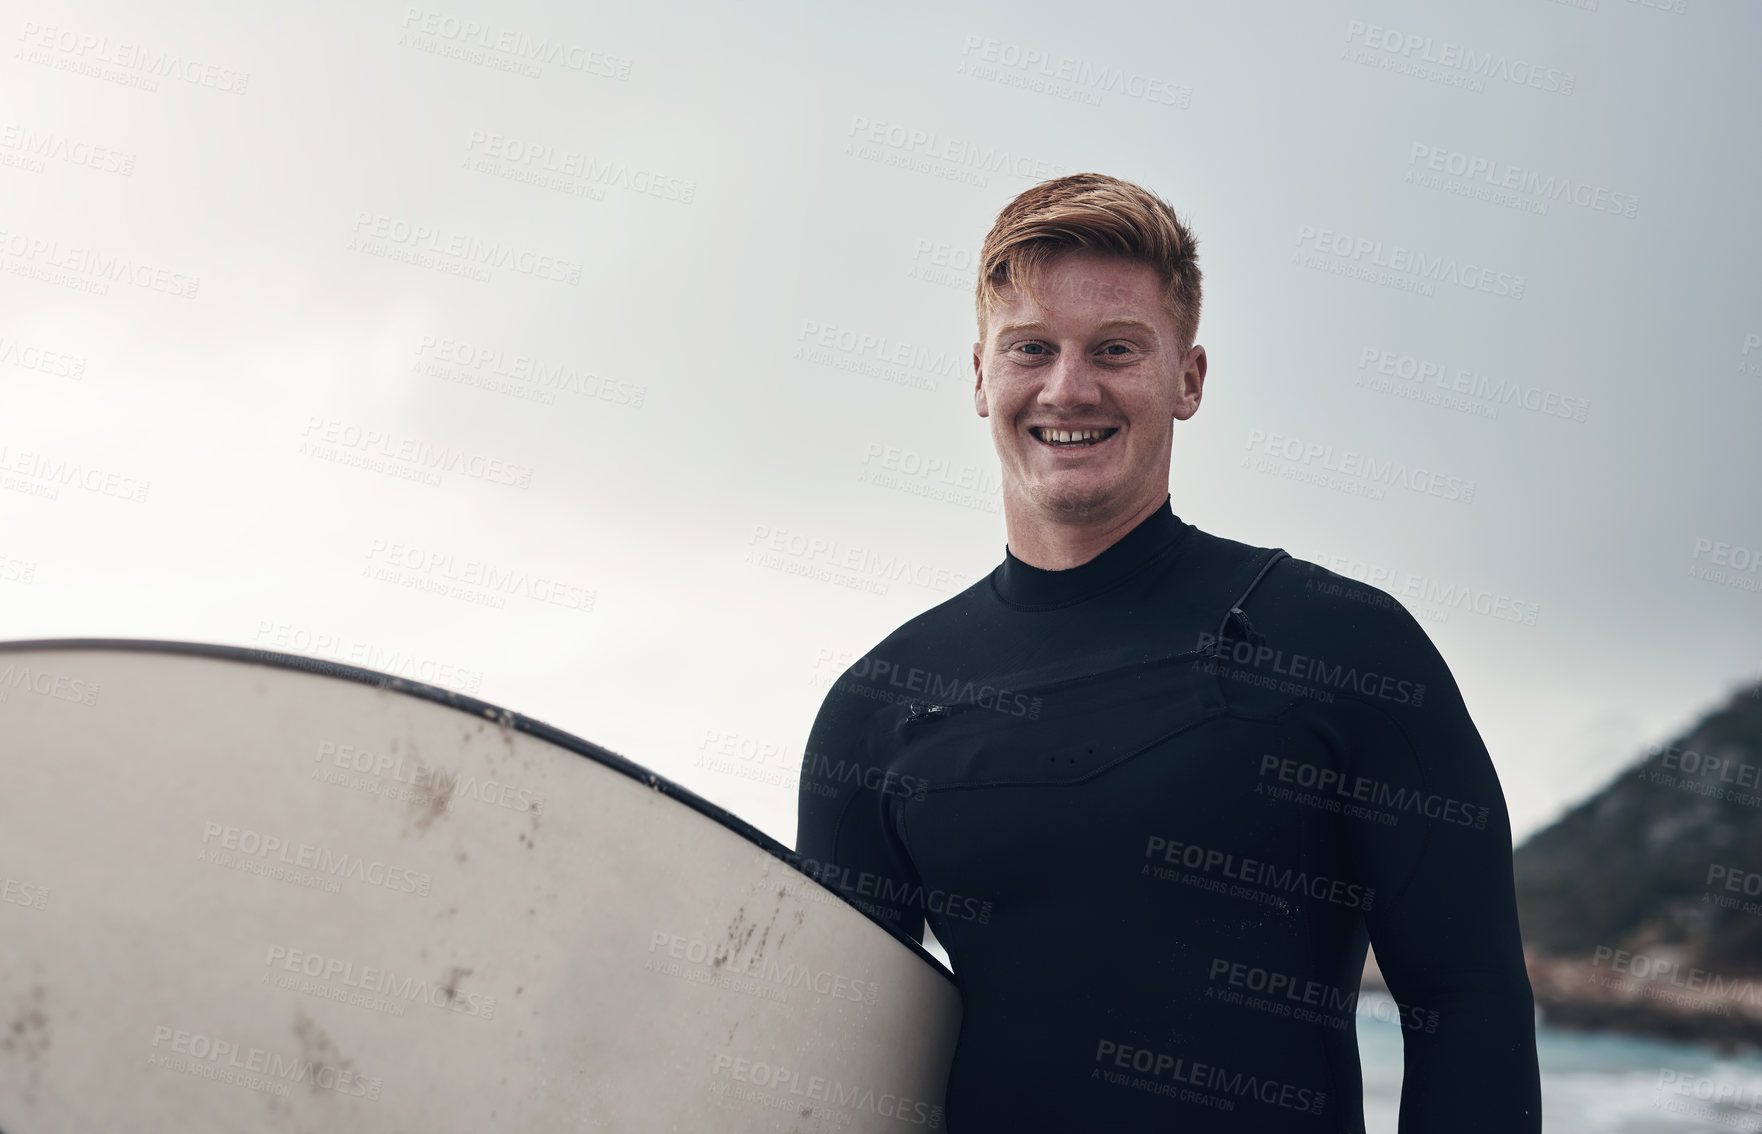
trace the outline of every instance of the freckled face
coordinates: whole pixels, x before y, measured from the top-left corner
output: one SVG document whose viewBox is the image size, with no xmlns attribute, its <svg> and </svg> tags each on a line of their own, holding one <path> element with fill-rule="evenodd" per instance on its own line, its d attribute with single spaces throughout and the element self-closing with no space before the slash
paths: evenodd
<svg viewBox="0 0 1762 1134">
<path fill-rule="evenodd" d="M 987 322 L 987 341 L 974 344 L 975 407 L 988 420 L 1002 467 L 1006 507 L 1025 522 L 1039 525 L 1103 523 L 1161 503 L 1167 492 L 1174 420 L 1190 419 L 1199 406 L 1206 364 L 1203 346 L 1182 352 L 1173 317 L 1163 306 L 1160 281 L 1154 268 L 1107 254 L 1078 249 L 1051 260 L 1035 281 L 1040 303 L 1006 286 L 1004 301 Z"/>
</svg>

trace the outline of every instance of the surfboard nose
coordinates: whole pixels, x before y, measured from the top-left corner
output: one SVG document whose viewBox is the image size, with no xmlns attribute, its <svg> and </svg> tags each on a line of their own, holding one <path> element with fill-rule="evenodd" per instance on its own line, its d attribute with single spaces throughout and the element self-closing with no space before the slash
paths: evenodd
<svg viewBox="0 0 1762 1134">
<path fill-rule="evenodd" d="M 167 1125 L 186 1130 L 776 1130 L 899 1131 L 900 1123 L 938 1129 L 961 1001 L 946 969 L 792 865 L 791 852 L 719 808 L 613 752 L 480 701 L 370 671 L 262 651 L 181 643 L 72 641 L 0 644 L 0 1034 L 0 1124 L 9 1134 Z"/>
</svg>

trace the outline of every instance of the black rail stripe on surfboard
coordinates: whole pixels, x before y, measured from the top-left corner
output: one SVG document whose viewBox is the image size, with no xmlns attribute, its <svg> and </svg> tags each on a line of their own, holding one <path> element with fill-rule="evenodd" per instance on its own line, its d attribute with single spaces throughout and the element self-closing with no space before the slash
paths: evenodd
<svg viewBox="0 0 1762 1134">
<path fill-rule="evenodd" d="M 940 960 L 898 928 L 875 917 L 804 869 L 802 857 L 769 835 L 694 792 L 613 751 L 545 723 L 453 691 L 374 670 L 319 658 L 247 647 L 165 640 L 91 638 L 0 641 L 0 654 L 36 650 L 118 650 L 186 655 L 244 662 L 325 675 L 420 697 L 514 729 L 554 744 L 632 778 L 725 827 L 791 867 L 908 948 L 951 983 L 954 975 Z"/>
</svg>

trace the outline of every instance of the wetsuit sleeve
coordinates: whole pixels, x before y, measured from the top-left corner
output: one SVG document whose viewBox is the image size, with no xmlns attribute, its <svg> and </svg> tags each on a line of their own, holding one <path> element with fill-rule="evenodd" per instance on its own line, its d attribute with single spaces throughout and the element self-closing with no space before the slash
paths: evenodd
<svg viewBox="0 0 1762 1134">
<path fill-rule="evenodd" d="M 1493 1131 L 1538 1134 L 1542 1127 L 1533 999 L 1524 960 L 1514 893 L 1511 833 L 1507 809 L 1494 766 L 1444 659 L 1411 614 L 1395 603 L 1363 621 L 1359 648 L 1377 669 L 1376 698 L 1363 698 L 1351 761 L 1371 802 L 1398 822 L 1355 822 L 1360 867 L 1384 895 L 1366 916 L 1369 938 L 1404 1025 L 1405 1069 L 1399 1124 L 1401 1134 Z"/>
<path fill-rule="evenodd" d="M 884 790 L 890 783 L 874 701 L 858 696 L 852 671 L 846 671 L 827 694 L 808 737 L 799 783 L 796 849 L 807 872 L 876 918 L 894 926 L 914 941 L 923 941 L 923 889 L 917 873 L 900 840 L 894 817 L 897 798 Z"/>
</svg>

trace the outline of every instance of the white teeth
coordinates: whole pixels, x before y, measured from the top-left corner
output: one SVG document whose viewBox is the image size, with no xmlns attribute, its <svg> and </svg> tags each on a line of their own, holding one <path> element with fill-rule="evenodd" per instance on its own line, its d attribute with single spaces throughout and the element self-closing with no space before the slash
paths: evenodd
<svg viewBox="0 0 1762 1134">
<path fill-rule="evenodd" d="M 1064 430 L 1041 428 L 1039 432 L 1042 438 L 1047 441 L 1057 443 L 1066 443 L 1090 441 L 1099 441 L 1103 436 L 1105 431 L 1096 429 L 1082 430 Z"/>
</svg>

